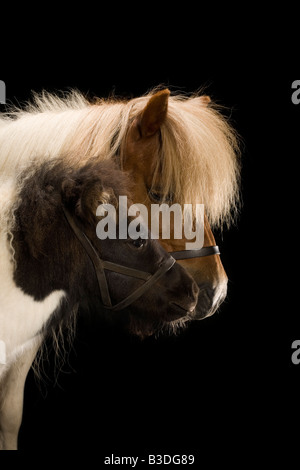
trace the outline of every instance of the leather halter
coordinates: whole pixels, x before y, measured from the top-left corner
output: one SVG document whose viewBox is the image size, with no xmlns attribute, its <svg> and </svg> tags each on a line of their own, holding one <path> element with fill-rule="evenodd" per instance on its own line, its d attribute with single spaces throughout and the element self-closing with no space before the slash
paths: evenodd
<svg viewBox="0 0 300 470">
<path fill-rule="evenodd" d="M 171 269 L 175 262 L 175 259 L 170 255 L 160 266 L 154 274 L 145 271 L 139 270 L 108 261 L 102 260 L 90 241 L 83 231 L 79 228 L 69 211 L 63 206 L 61 206 L 67 221 L 77 238 L 80 242 L 88 255 L 94 267 L 102 300 L 103 306 L 107 309 L 117 311 L 123 309 L 128 306 L 140 297 L 161 277 L 169 270 Z M 105 274 L 105 270 L 111 271 L 135 278 L 140 279 L 146 282 L 138 288 L 124 299 L 116 304 L 112 305 Z"/>
<path fill-rule="evenodd" d="M 204 247 L 198 250 L 186 250 L 170 252 L 174 259 L 179 260 L 194 258 L 210 256 L 211 255 L 220 254 L 219 247 L 216 245 L 212 246 Z"/>
</svg>

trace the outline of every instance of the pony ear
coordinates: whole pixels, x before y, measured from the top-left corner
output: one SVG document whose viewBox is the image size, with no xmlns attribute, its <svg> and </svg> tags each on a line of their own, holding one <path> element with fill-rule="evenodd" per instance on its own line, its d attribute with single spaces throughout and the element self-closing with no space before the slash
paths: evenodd
<svg viewBox="0 0 300 470">
<path fill-rule="evenodd" d="M 210 101 L 211 103 L 211 99 L 210 97 L 206 95 L 203 95 L 199 97 L 200 103 L 205 106 L 209 105 Z"/>
<path fill-rule="evenodd" d="M 168 104 L 168 99 L 170 95 L 170 91 L 167 89 L 159 91 L 152 96 L 143 110 L 139 120 L 139 127 L 140 133 L 142 137 L 148 137 L 154 135 L 160 128 L 165 119 L 167 114 Z"/>
<path fill-rule="evenodd" d="M 62 181 L 61 189 L 62 199 L 63 204 L 64 204 L 70 208 L 74 209 L 80 197 L 81 192 L 81 188 L 77 181 L 75 179 L 67 178 Z"/>
<path fill-rule="evenodd" d="M 99 178 L 95 179 L 82 181 L 77 181 L 70 179 L 64 180 L 62 184 L 62 199 L 64 204 L 78 217 L 84 222 L 87 222 L 93 224 L 96 219 L 96 211 L 98 206 L 103 203 L 109 203 L 115 205 L 117 200 L 112 188 L 104 188 L 102 183 Z"/>
</svg>

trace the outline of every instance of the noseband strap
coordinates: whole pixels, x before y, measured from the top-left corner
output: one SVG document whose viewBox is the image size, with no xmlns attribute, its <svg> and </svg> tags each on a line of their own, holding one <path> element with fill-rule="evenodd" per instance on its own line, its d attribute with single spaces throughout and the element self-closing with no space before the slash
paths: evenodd
<svg viewBox="0 0 300 470">
<path fill-rule="evenodd" d="M 132 268 L 108 261 L 102 260 L 89 239 L 81 229 L 77 225 L 73 217 L 67 209 L 63 205 L 62 207 L 65 217 L 68 223 L 88 255 L 94 267 L 97 279 L 103 305 L 105 308 L 114 311 L 121 310 L 128 306 L 140 297 L 161 277 L 174 265 L 175 259 L 171 256 L 164 260 L 154 274 Z M 135 278 L 140 279 L 146 282 L 138 288 L 124 299 L 116 304 L 112 305 L 105 273 L 105 270 L 121 274 Z"/>
<path fill-rule="evenodd" d="M 175 260 L 180 260 L 193 258 L 204 257 L 217 254 L 220 254 L 219 247 L 215 245 L 215 246 L 202 247 L 201 249 L 197 250 L 187 250 L 170 252 L 170 253 Z"/>
</svg>

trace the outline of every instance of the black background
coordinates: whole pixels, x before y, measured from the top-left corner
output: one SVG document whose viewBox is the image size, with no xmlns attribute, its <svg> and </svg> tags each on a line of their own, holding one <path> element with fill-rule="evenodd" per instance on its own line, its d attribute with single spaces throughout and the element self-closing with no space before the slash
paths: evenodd
<svg viewBox="0 0 300 470">
<path fill-rule="evenodd" d="M 75 87 L 91 96 L 107 97 L 111 92 L 121 96 L 138 96 L 161 83 L 177 91 L 192 92 L 204 85 L 211 97 L 227 107 L 232 122 L 242 138 L 242 184 L 243 206 L 237 225 L 215 236 L 222 252 L 222 260 L 229 278 L 228 297 L 214 317 L 193 324 L 178 337 L 150 338 L 143 342 L 127 335 L 116 326 L 106 325 L 97 314 L 79 318 L 76 338 L 65 368 L 57 377 L 54 371 L 54 359 L 50 352 L 45 367 L 48 376 L 37 382 L 31 372 L 26 383 L 24 417 L 19 439 L 21 456 L 39 450 L 52 455 L 62 452 L 69 456 L 80 454 L 96 456 L 98 468 L 109 454 L 146 457 L 148 453 L 195 454 L 198 464 L 207 455 L 212 465 L 218 461 L 244 464 L 288 458 L 296 448 L 296 437 L 293 426 L 297 424 L 299 366 L 291 363 L 291 342 L 299 337 L 296 302 L 298 285 L 294 268 L 297 264 L 297 190 L 298 128 L 300 108 L 291 103 L 291 83 L 299 77 L 295 62 L 295 42 L 281 32 L 280 11 L 278 17 L 237 12 L 237 17 L 216 24 L 214 15 L 200 10 L 186 11 L 182 5 L 173 17 L 153 5 L 150 12 L 135 16 L 125 8 L 116 21 L 114 11 L 94 17 L 94 11 L 83 15 L 84 32 L 80 23 L 65 31 L 66 21 L 48 27 L 37 22 L 31 33 L 31 38 L 13 43 L 8 39 L 1 65 L 1 79 L 6 82 L 8 102 L 21 103 L 30 98 L 31 90 L 57 91 Z"/>
</svg>

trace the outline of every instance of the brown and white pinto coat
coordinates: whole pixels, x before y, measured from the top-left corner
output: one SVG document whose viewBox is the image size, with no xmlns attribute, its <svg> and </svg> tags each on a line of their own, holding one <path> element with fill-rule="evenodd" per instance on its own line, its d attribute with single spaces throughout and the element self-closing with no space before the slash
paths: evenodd
<svg viewBox="0 0 300 470">
<path fill-rule="evenodd" d="M 1 364 L 2 376 L 0 387 L 0 419 L 2 446 L 8 448 L 16 448 L 18 429 L 21 421 L 23 393 L 26 376 L 42 338 L 38 333 L 58 306 L 65 305 L 65 291 L 53 280 L 55 288 L 44 297 L 38 294 L 36 299 L 15 285 L 15 280 L 18 276 L 12 257 L 18 257 L 18 247 L 13 244 L 14 224 L 14 206 L 20 193 L 17 176 L 36 162 L 38 166 L 44 162 L 64 155 L 65 166 L 69 168 L 80 168 L 93 157 L 103 160 L 117 160 L 121 169 L 127 171 L 135 184 L 132 193 L 132 202 L 147 205 L 167 200 L 179 203 L 204 203 L 206 212 L 204 246 L 215 245 L 211 227 L 229 223 L 238 208 L 239 190 L 239 167 L 237 138 L 231 127 L 215 106 L 206 96 L 171 96 L 169 90 L 159 90 L 129 101 L 111 100 L 97 100 L 91 103 L 81 95 L 75 92 L 62 98 L 45 94 L 35 97 L 35 103 L 24 110 L 14 110 L 0 117 L 0 334 L 0 362 L 9 356 L 10 351 L 14 351 L 14 367 Z M 227 277 L 219 256 L 213 256 L 180 261 L 198 285 L 195 318 L 204 318 L 214 313 L 226 295 Z M 162 246 L 169 251 L 184 250 L 186 240 L 174 240 L 171 233 L 170 240 L 160 240 Z M 15 327 L 7 334 L 2 318 L 7 311 L 14 312 L 10 318 Z M 4 352 L 1 334 L 8 336 Z M 145 325 L 140 324 L 137 330 L 147 328 L 147 321 L 143 318 Z M 31 284 L 32 280 L 23 275 L 24 282 Z M 21 342 L 15 339 L 19 336 L 23 338 Z M 28 321 L 28 311 L 32 318 Z"/>
<path fill-rule="evenodd" d="M 130 196 L 128 178 L 109 161 L 103 162 L 95 159 L 78 169 L 67 168 L 63 159 L 34 165 L 18 178 L 25 183 L 18 193 L 18 202 L 13 209 L 14 227 L 10 234 L 10 247 L 13 251 L 5 249 L 5 240 L 1 248 L 2 261 L 7 263 L 1 273 L 1 288 L 0 335 L 2 347 L 2 355 L 0 367 L 0 445 L 6 449 L 15 449 L 18 429 L 21 422 L 23 389 L 26 375 L 40 342 L 47 336 L 68 325 L 73 319 L 79 305 L 83 303 L 103 315 L 113 316 L 114 312 L 109 311 L 103 306 L 96 273 L 91 260 L 73 232 L 62 208 L 69 211 L 77 226 L 88 238 L 101 259 L 154 275 L 170 256 L 157 241 L 150 238 L 144 240 L 112 239 L 99 240 L 96 234 L 97 217 L 96 210 L 100 203 L 116 204 L 120 195 Z M 138 298 L 120 313 L 115 313 L 116 321 L 123 321 L 133 333 L 144 336 L 158 329 L 182 325 L 193 317 L 199 289 L 191 276 L 176 262 Z M 122 273 L 106 271 L 105 276 L 113 306 L 143 285 L 144 281 Z"/>
</svg>

